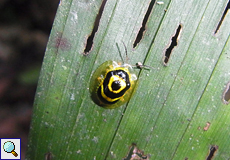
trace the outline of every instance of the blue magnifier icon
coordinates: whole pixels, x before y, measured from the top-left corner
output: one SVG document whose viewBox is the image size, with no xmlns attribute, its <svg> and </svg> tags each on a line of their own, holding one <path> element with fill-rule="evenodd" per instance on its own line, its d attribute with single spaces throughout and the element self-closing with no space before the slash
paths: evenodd
<svg viewBox="0 0 230 160">
<path fill-rule="evenodd" d="M 4 151 L 8 153 L 12 153 L 16 158 L 18 155 L 14 150 L 15 150 L 15 146 L 13 142 L 9 141 L 8 141 L 4 143 L 3 147 Z"/>
</svg>

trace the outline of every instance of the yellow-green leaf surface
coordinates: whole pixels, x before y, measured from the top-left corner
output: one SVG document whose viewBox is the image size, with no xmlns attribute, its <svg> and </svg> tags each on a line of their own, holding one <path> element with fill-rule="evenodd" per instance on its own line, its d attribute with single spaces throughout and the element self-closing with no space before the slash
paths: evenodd
<svg viewBox="0 0 230 160">
<path fill-rule="evenodd" d="M 223 94 L 228 90 L 230 79 L 230 43 L 229 39 L 230 27 L 230 16 L 228 12 L 228 0 L 193 0 L 189 1 L 177 0 L 152 1 L 148 0 L 61 0 L 59 6 L 45 55 L 35 99 L 27 155 L 28 160 L 54 159 L 61 160 L 84 159 L 89 160 L 116 159 L 121 160 L 122 158 L 129 159 L 133 156 L 144 158 L 141 154 L 149 155 L 151 159 L 176 159 L 203 160 L 212 158 L 225 160 L 230 158 L 230 107 L 227 102 L 223 100 Z M 134 68 L 134 72 L 138 77 L 138 83 L 132 96 L 127 103 L 117 109 L 105 109 L 94 104 L 90 97 L 89 89 L 90 77 L 97 67 L 107 60 L 122 62 L 125 56 L 125 50 L 123 42 L 127 48 L 129 64 L 134 65 L 137 61 L 154 68 L 149 70 Z M 89 52 L 85 52 L 86 45 L 90 43 L 87 39 L 95 29 L 97 33 L 93 36 L 92 47 Z M 143 153 L 134 154 L 135 149 L 129 150 L 134 142 Z M 138 43 L 134 45 L 140 29 L 143 32 Z M 166 51 L 171 53 L 168 59 L 164 62 Z M 94 27 L 97 18 L 99 22 L 98 27 Z M 173 41 L 173 50 L 168 49 Z M 143 24 L 144 31 L 141 29 Z"/>
</svg>

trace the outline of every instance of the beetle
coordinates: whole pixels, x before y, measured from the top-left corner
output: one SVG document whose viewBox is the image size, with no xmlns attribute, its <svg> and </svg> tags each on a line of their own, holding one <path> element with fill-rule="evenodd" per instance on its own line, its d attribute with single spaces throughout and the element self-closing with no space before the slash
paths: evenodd
<svg viewBox="0 0 230 160">
<path fill-rule="evenodd" d="M 118 63 L 115 61 L 106 61 L 97 68 L 93 74 L 91 78 L 90 85 L 90 91 L 92 100 L 98 105 L 105 108 L 111 109 L 116 108 L 120 106 L 129 100 L 134 87 L 136 83 L 137 77 L 132 71 L 132 66 L 128 64 L 124 64 Z"/>
</svg>

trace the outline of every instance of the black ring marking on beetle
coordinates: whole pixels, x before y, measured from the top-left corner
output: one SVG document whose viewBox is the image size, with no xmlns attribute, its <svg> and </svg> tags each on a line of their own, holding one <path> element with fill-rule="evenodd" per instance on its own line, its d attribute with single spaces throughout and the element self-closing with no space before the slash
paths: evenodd
<svg viewBox="0 0 230 160">
<path fill-rule="evenodd" d="M 98 96 L 103 102 L 107 103 L 112 104 L 116 103 L 119 99 L 115 101 L 111 102 L 105 99 L 102 95 L 103 92 L 106 96 L 107 97 L 112 99 L 121 98 L 125 93 L 131 86 L 131 85 L 128 73 L 123 70 L 115 70 L 107 73 L 104 80 L 103 79 L 103 84 L 98 88 L 97 92 Z M 114 90 L 112 91 L 109 90 L 109 87 L 108 87 L 110 79 L 114 76 L 116 76 L 116 74 L 120 78 L 124 80 L 126 84 L 125 88 L 118 93 L 117 93 L 112 92 L 115 91 L 116 91 L 120 89 L 121 88 L 120 83 L 119 81 L 114 81 L 111 86 L 112 86 L 112 89 Z"/>
</svg>

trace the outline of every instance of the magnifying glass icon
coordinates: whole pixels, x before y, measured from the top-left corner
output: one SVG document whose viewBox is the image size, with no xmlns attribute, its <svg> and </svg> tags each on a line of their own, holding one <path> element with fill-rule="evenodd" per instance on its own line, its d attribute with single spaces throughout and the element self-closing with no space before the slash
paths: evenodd
<svg viewBox="0 0 230 160">
<path fill-rule="evenodd" d="M 9 141 L 8 141 L 4 143 L 3 147 L 4 151 L 8 153 L 12 153 L 16 158 L 18 155 L 14 150 L 15 150 L 15 146 L 13 142 Z"/>
</svg>

